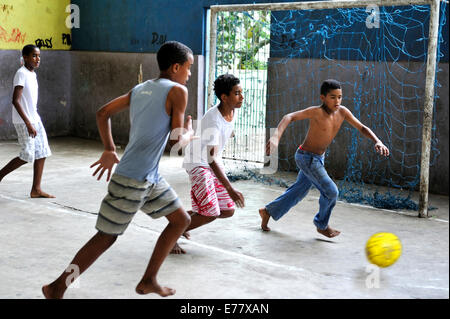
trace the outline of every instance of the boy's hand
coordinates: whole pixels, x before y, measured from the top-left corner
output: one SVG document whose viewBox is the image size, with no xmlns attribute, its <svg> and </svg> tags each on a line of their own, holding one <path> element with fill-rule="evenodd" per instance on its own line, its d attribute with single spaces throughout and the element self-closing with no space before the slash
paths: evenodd
<svg viewBox="0 0 450 319">
<path fill-rule="evenodd" d="M 186 119 L 185 124 L 184 122 L 183 128 L 177 128 L 172 130 L 169 141 L 174 140 L 172 141 L 178 140 L 176 145 L 178 145 L 178 151 L 181 152 L 181 149 L 188 145 L 191 141 L 199 138 L 200 137 L 194 135 L 194 131 L 192 127 L 192 118 L 189 114 Z"/>
<path fill-rule="evenodd" d="M 187 133 L 189 136 L 189 141 L 191 141 L 195 139 L 198 139 L 199 137 L 194 135 L 195 133 L 192 127 L 192 116 L 190 115 L 188 115 L 184 124 L 184 127 L 187 132 Z"/>
<path fill-rule="evenodd" d="M 189 132 L 193 132 L 192 125 L 192 116 L 190 115 L 189 114 L 186 118 L 184 125 L 184 128 Z"/>
<path fill-rule="evenodd" d="M 101 169 L 101 171 L 97 179 L 98 180 L 100 180 L 106 169 L 108 172 L 107 177 L 107 181 L 111 180 L 110 179 L 112 169 L 114 165 L 120 161 L 115 151 L 104 151 L 100 159 L 96 162 L 91 165 L 90 168 L 92 168 L 97 165 L 99 165 L 99 166 L 95 171 L 92 176 L 95 176 Z"/>
<path fill-rule="evenodd" d="M 278 146 L 279 142 L 278 138 L 277 138 L 274 136 L 272 136 L 268 141 L 266 145 L 266 154 L 267 156 L 271 155 Z"/>
<path fill-rule="evenodd" d="M 229 191 L 229 194 L 232 199 L 236 204 L 239 208 L 241 208 L 245 207 L 245 202 L 243 194 L 233 188 L 232 187 Z"/>
<path fill-rule="evenodd" d="M 389 150 L 381 141 L 375 144 L 375 149 L 379 154 L 387 157 L 388 155 L 389 157 Z"/>
<path fill-rule="evenodd" d="M 35 138 L 37 134 L 37 132 L 31 123 L 26 123 L 26 125 L 29 135 L 33 138 Z"/>
</svg>

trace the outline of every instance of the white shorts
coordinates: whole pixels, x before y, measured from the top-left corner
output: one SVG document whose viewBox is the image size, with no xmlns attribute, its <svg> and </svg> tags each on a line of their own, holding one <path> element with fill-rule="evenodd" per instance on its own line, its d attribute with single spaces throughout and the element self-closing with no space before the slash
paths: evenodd
<svg viewBox="0 0 450 319">
<path fill-rule="evenodd" d="M 41 121 L 39 122 L 32 124 L 37 132 L 36 136 L 34 138 L 30 136 L 27 129 L 26 124 L 22 123 L 14 124 L 18 137 L 18 142 L 22 148 L 20 153 L 19 158 L 31 164 L 34 160 L 44 158 L 51 156 L 51 151 L 49 146 L 47 137 L 45 129 Z"/>
</svg>

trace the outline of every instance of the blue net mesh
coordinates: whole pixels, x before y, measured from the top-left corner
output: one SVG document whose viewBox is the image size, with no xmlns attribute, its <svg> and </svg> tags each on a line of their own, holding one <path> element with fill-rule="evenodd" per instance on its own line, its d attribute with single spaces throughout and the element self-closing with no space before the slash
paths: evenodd
<svg viewBox="0 0 450 319">
<path fill-rule="evenodd" d="M 418 210 L 418 205 L 412 198 L 412 193 L 418 190 L 420 179 L 420 169 L 425 78 L 428 44 L 429 6 L 413 6 L 319 10 L 300 10 L 271 12 L 270 23 L 260 22 L 270 35 L 270 53 L 267 62 L 267 89 L 265 105 L 266 128 L 275 128 L 284 115 L 314 105 L 319 105 L 320 87 L 323 80 L 333 78 L 341 82 L 343 89 L 343 103 L 364 124 L 371 128 L 390 150 L 390 156 L 385 158 L 375 153 L 373 143 L 347 124 L 342 125 L 341 131 L 326 152 L 326 163 L 327 169 L 338 185 L 341 199 L 354 203 L 363 203 L 381 208 Z M 280 142 L 278 157 L 280 170 L 295 171 L 294 153 L 306 135 L 308 124 L 295 122 L 286 130 Z M 264 183 L 288 187 L 291 182 L 274 176 L 260 174 L 247 163 L 241 162 L 241 171 L 228 173 L 230 180 L 251 179 Z M 438 47 L 438 63 L 443 56 L 441 46 L 444 41 L 442 29 L 447 25 L 446 2 L 441 2 Z M 432 133 L 430 166 L 433 166 L 439 154 L 438 143 L 436 136 L 436 112 L 434 112 Z M 435 87 L 441 87 L 436 79 Z M 253 13 L 244 13 L 251 18 Z M 435 89 L 435 99 L 439 98 Z M 251 103 L 247 101 L 247 107 L 251 107 Z"/>
</svg>

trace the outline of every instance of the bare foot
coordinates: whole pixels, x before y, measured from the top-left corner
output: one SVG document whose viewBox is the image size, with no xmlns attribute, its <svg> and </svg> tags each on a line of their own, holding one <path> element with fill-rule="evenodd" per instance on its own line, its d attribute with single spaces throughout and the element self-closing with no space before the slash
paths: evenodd
<svg viewBox="0 0 450 319">
<path fill-rule="evenodd" d="M 178 244 L 177 242 L 174 247 L 172 249 L 170 253 L 171 254 L 184 254 L 187 252 L 181 248 Z"/>
<path fill-rule="evenodd" d="M 261 227 L 263 231 L 270 231 L 270 229 L 267 225 L 269 221 L 270 217 L 270 215 L 265 208 L 261 208 L 263 209 L 259 209 L 259 213 L 261 217 L 262 221 L 261 223 Z"/>
<path fill-rule="evenodd" d="M 141 281 L 136 288 L 136 292 L 139 294 L 143 295 L 151 293 L 156 293 L 163 297 L 167 297 L 168 296 L 176 294 L 176 290 L 166 287 L 162 287 L 158 284 L 156 282 L 152 283 L 152 282 L 148 283 Z"/>
<path fill-rule="evenodd" d="M 187 252 L 179 246 L 178 243 L 176 243 L 170 252 L 170 254 L 184 254 Z M 186 231 L 181 235 L 183 236 L 187 239 L 190 240 L 190 233 L 187 231 Z"/>
<path fill-rule="evenodd" d="M 51 285 L 46 285 L 42 287 L 42 292 L 45 298 L 48 299 L 62 299 L 63 295 L 57 293 L 49 286 Z"/>
<path fill-rule="evenodd" d="M 322 229 L 317 228 L 317 231 L 321 234 L 329 238 L 332 238 L 338 236 L 340 233 L 340 231 L 333 229 L 332 228 L 328 226 L 325 230 L 320 230 Z"/>
<path fill-rule="evenodd" d="M 55 196 L 48 194 L 42 191 L 38 191 L 32 190 L 30 194 L 30 197 L 33 198 L 55 198 Z"/>
</svg>

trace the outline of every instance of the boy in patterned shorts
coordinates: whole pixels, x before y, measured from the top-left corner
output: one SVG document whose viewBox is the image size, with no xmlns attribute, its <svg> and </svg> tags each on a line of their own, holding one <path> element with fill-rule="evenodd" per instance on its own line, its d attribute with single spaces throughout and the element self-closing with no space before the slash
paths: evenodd
<svg viewBox="0 0 450 319">
<path fill-rule="evenodd" d="M 234 215 L 235 204 L 239 207 L 244 207 L 244 196 L 232 187 L 224 172 L 224 166 L 222 160 L 222 154 L 226 143 L 233 133 L 234 124 L 236 117 L 236 110 L 242 106 L 243 100 L 242 90 L 239 79 L 230 74 L 225 74 L 218 77 L 214 83 L 215 94 L 221 102 L 207 111 L 197 127 L 196 136 L 201 137 L 187 146 L 183 163 L 191 181 L 191 200 L 192 204 L 191 223 L 184 234 L 185 238 L 189 238 L 189 231 L 211 222 L 217 218 L 228 218 Z M 185 252 L 177 243 L 171 251 L 175 254 L 184 254 Z"/>
</svg>

